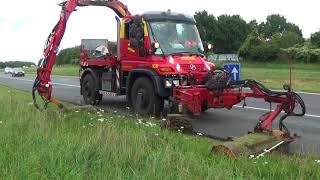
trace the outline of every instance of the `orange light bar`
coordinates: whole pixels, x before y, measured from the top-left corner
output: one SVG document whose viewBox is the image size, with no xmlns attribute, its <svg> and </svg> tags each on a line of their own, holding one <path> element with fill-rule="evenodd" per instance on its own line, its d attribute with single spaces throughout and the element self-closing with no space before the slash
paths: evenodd
<svg viewBox="0 0 320 180">
<path fill-rule="evenodd" d="M 158 69 L 162 72 L 174 72 L 173 68 L 169 67 L 161 67 Z"/>
</svg>

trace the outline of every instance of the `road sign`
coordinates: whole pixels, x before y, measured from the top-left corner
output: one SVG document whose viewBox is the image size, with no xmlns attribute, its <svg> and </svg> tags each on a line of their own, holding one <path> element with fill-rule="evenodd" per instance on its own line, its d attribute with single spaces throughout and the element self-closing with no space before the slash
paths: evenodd
<svg viewBox="0 0 320 180">
<path fill-rule="evenodd" d="M 240 69 L 241 71 L 240 67 L 240 63 L 227 63 L 229 64 L 224 64 L 224 70 L 230 73 L 230 80 L 234 80 L 239 81 L 240 79 L 240 71 L 241 73 Z"/>
</svg>

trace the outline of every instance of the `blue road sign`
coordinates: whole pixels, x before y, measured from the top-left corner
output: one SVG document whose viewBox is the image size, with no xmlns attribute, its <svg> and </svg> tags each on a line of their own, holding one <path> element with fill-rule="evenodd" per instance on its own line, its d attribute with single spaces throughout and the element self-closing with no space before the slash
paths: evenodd
<svg viewBox="0 0 320 180">
<path fill-rule="evenodd" d="M 224 70 L 230 73 L 230 80 L 234 80 L 239 81 L 240 79 L 240 63 L 227 63 L 229 64 L 224 64 Z"/>
</svg>

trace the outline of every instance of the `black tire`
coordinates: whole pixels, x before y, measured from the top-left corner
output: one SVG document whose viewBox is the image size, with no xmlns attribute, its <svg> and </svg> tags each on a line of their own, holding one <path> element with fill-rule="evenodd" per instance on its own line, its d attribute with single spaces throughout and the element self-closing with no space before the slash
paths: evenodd
<svg viewBox="0 0 320 180">
<path fill-rule="evenodd" d="M 82 82 L 82 93 L 85 104 L 92 105 L 96 105 L 100 103 L 102 99 L 102 95 L 98 93 L 95 80 L 94 79 L 91 74 L 86 74 Z"/>
<path fill-rule="evenodd" d="M 201 111 L 202 113 L 207 111 L 209 108 L 207 104 L 202 104 L 201 107 Z"/>
<path fill-rule="evenodd" d="M 164 102 L 163 98 L 160 97 L 155 94 L 155 90 L 153 84 L 149 78 L 145 77 L 141 77 L 136 80 L 133 85 L 131 91 L 131 99 L 132 105 L 135 111 L 136 112 L 142 115 L 153 115 L 160 116 L 163 110 Z M 141 101 L 140 105 L 138 105 L 137 100 L 139 93 L 143 94 L 142 95 Z"/>
</svg>

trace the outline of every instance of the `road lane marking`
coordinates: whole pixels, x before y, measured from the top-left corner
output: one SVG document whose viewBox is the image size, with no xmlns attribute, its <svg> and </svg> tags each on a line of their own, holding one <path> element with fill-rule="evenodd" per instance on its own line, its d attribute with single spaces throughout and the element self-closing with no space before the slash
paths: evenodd
<svg viewBox="0 0 320 180">
<path fill-rule="evenodd" d="M 266 111 L 270 111 L 270 109 L 261 108 L 246 106 L 244 107 L 240 105 L 234 105 L 234 107 L 242 108 L 255 110 Z M 320 116 L 319 115 L 305 114 L 305 116 L 310 117 L 320 118 Z"/>
<path fill-rule="evenodd" d="M 34 80 L 32 80 L 21 78 L 16 78 L 6 77 L 0 76 L 0 78 L 8 79 L 15 80 L 26 81 L 30 82 L 34 82 Z M 61 83 L 53 83 L 53 85 L 58 85 L 62 86 L 75 87 L 80 88 L 80 86 L 76 85 L 65 84 Z"/>
</svg>

